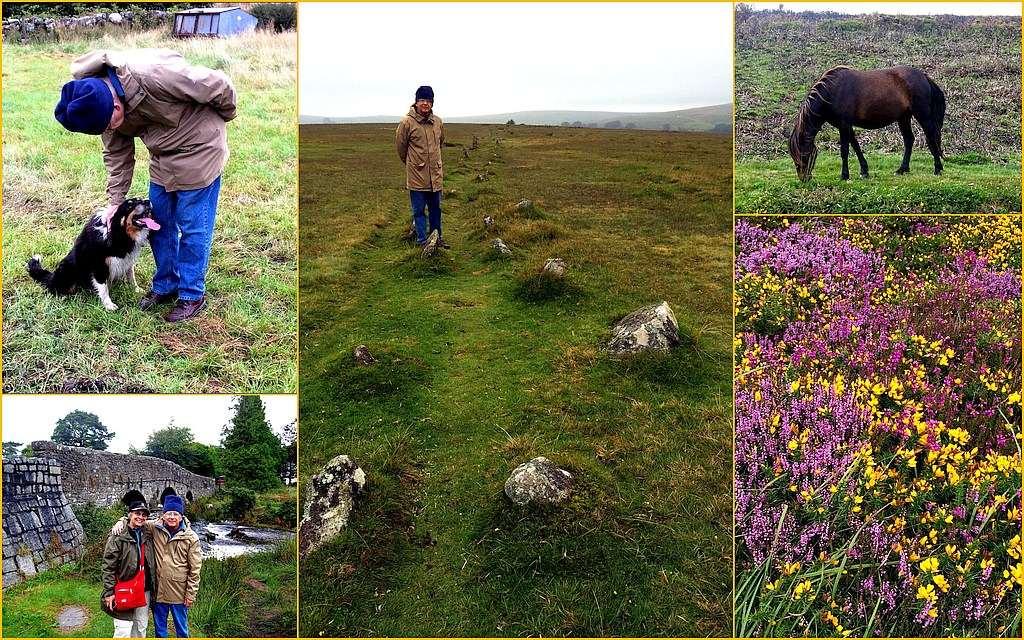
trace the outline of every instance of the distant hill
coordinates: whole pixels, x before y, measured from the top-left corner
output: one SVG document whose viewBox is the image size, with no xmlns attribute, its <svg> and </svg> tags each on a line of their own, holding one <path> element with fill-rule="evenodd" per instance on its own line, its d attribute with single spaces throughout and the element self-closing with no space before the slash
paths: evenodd
<svg viewBox="0 0 1024 640">
<path fill-rule="evenodd" d="M 487 124 L 503 124 L 511 120 L 518 124 L 556 126 L 571 126 L 597 128 L 620 128 L 679 131 L 713 131 L 730 132 L 732 128 L 732 103 L 663 112 L 643 112 L 639 113 L 595 111 L 523 111 L 475 116 L 447 117 L 444 122 Z M 390 115 L 354 117 L 329 117 L 301 115 L 300 123 L 309 124 L 397 123 L 401 116 Z"/>
</svg>

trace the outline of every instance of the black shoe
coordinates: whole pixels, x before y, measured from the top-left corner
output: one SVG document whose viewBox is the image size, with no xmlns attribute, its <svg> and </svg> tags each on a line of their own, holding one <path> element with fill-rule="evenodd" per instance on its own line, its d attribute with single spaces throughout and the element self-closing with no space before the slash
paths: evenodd
<svg viewBox="0 0 1024 640">
<path fill-rule="evenodd" d="M 171 310 L 164 318 L 167 322 L 173 323 L 188 320 L 198 315 L 206 306 L 206 301 L 205 296 L 199 300 L 190 301 L 179 299 L 175 306 Z"/>
<path fill-rule="evenodd" d="M 175 292 L 164 294 L 158 294 L 151 290 L 150 290 L 139 300 L 139 308 L 144 311 L 147 311 L 157 305 L 172 302 L 177 299 L 177 292 Z"/>
</svg>

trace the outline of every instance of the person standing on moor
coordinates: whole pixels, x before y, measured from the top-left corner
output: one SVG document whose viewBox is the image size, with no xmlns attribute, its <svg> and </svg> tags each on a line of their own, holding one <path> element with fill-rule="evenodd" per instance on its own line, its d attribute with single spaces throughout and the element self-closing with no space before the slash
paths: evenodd
<svg viewBox="0 0 1024 640">
<path fill-rule="evenodd" d="M 416 90 L 414 103 L 406 116 L 402 118 L 396 131 L 396 147 L 400 158 L 406 167 L 407 188 L 410 194 L 413 220 L 417 245 L 424 245 L 435 230 L 438 235 L 438 245 L 444 248 L 451 248 L 442 240 L 441 221 L 441 197 L 443 174 L 441 151 L 444 141 L 444 128 L 441 120 L 433 111 L 434 94 L 431 86 L 421 86 Z M 425 209 L 429 209 L 429 221 L 425 213 Z"/>
<path fill-rule="evenodd" d="M 149 151 L 149 199 L 160 230 L 148 234 L 156 265 L 151 289 L 139 302 L 144 311 L 160 304 L 178 301 L 165 318 L 169 322 L 184 321 L 197 315 L 206 307 L 205 281 L 213 235 L 222 172 L 229 156 L 225 123 L 236 117 L 236 92 L 230 79 L 222 72 L 190 64 L 178 53 L 165 49 L 144 49 L 128 51 L 92 51 L 71 63 L 72 80 L 64 85 L 54 116 L 68 131 L 102 136 L 109 205 L 105 213 L 108 221 L 131 188 L 135 164 L 135 137 L 141 138 Z"/>
</svg>

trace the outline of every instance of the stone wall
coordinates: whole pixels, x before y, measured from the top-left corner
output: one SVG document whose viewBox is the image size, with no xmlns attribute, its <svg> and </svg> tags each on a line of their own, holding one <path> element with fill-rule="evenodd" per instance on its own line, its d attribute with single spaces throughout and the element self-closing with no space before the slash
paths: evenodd
<svg viewBox="0 0 1024 640">
<path fill-rule="evenodd" d="M 113 28 L 117 29 L 152 28 L 169 24 L 168 12 L 153 10 L 149 11 L 103 12 L 95 14 L 73 17 L 61 17 L 29 16 L 2 20 L 3 41 L 22 42 L 59 39 L 60 33 L 65 32 Z"/>
<path fill-rule="evenodd" d="M 2 470 L 3 588 L 7 588 L 39 573 L 77 559 L 84 553 L 84 533 L 62 489 L 61 467 L 55 461 L 38 458 L 4 457 Z"/>
<path fill-rule="evenodd" d="M 142 492 L 152 508 L 159 506 L 162 493 L 169 487 L 189 501 L 212 495 L 217 487 L 213 478 L 197 475 L 170 461 L 148 456 L 118 454 L 86 448 L 61 445 L 47 441 L 35 441 L 31 445 L 34 456 L 56 460 L 63 471 L 63 486 L 65 494 L 72 504 L 92 503 L 101 506 L 111 506 L 120 504 L 124 496 L 132 489 Z"/>
</svg>

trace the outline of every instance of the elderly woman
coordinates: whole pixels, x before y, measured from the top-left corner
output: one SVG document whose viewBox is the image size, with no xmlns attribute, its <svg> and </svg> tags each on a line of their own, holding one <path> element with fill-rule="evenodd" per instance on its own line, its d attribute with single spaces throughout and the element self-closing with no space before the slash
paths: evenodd
<svg viewBox="0 0 1024 640">
<path fill-rule="evenodd" d="M 144 501 L 134 501 L 130 504 L 126 524 L 117 534 L 109 537 L 105 546 L 103 561 L 103 590 L 101 598 L 101 608 L 112 617 L 114 624 L 114 638 L 140 638 L 146 636 L 149 612 L 154 586 L 154 570 L 156 566 L 151 533 L 144 527 L 150 512 Z M 140 579 L 139 572 L 143 574 L 140 581 L 144 586 L 144 605 L 133 607 L 123 593 L 114 593 L 118 584 Z"/>
</svg>

